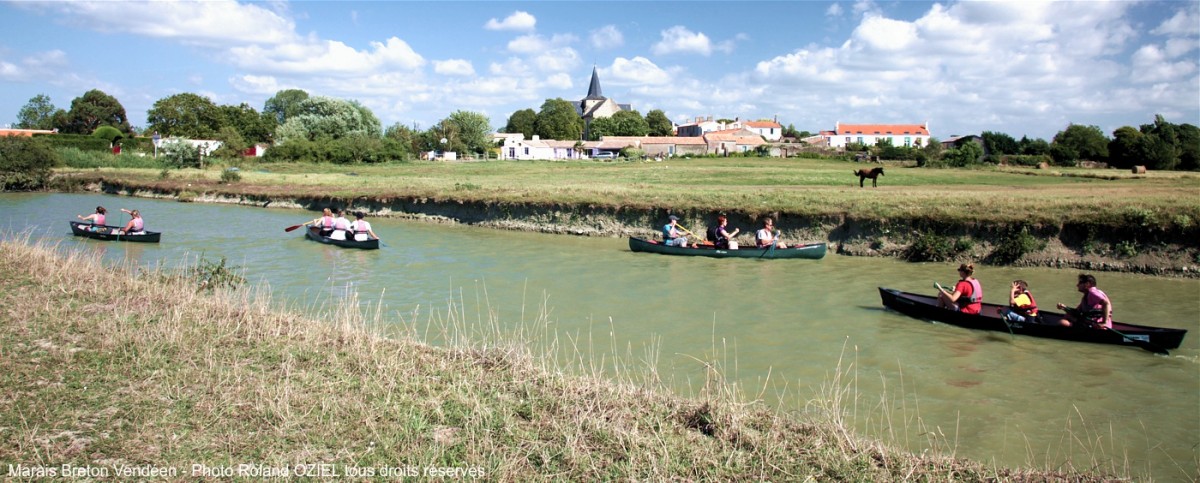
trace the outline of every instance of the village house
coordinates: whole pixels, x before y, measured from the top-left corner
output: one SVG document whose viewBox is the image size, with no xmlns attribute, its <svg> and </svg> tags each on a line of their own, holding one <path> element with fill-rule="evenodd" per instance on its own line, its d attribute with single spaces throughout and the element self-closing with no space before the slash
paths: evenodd
<svg viewBox="0 0 1200 483">
<path fill-rule="evenodd" d="M 594 119 L 609 117 L 622 110 L 632 110 L 631 104 L 618 104 L 613 100 L 603 96 L 596 67 L 594 66 L 587 96 L 579 102 L 576 108 L 578 113 L 584 121 L 585 125 L 583 133 L 583 139 L 589 139 L 590 125 Z"/>
<path fill-rule="evenodd" d="M 928 128 L 928 123 L 922 124 L 843 124 L 835 122 L 835 129 L 831 131 L 822 131 L 821 134 L 830 148 L 845 149 L 847 145 L 858 143 L 870 146 L 875 146 L 879 140 L 888 140 L 893 146 L 916 147 L 928 145 L 931 137 Z"/>
</svg>

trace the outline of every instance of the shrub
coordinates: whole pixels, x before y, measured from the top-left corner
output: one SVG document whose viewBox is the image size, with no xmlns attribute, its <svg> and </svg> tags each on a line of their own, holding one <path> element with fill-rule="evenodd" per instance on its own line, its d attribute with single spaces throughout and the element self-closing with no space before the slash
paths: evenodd
<svg viewBox="0 0 1200 483">
<path fill-rule="evenodd" d="M 1126 258 L 1136 256 L 1137 252 L 1136 244 L 1132 241 L 1126 240 L 1118 243 L 1115 248 L 1118 255 Z"/>
<path fill-rule="evenodd" d="M 103 139 L 87 135 L 71 134 L 60 134 L 36 134 L 34 138 L 44 140 L 54 147 L 59 148 L 72 147 L 86 151 L 97 151 L 110 152 L 110 142 Z"/>
<path fill-rule="evenodd" d="M 241 179 L 240 173 L 234 168 L 230 168 L 222 171 L 220 178 L 220 183 L 226 184 L 230 183 L 234 183 L 240 181 Z"/>
<path fill-rule="evenodd" d="M 125 134 L 115 127 L 106 125 L 97 128 L 91 135 L 93 137 L 105 140 L 107 142 L 111 143 L 117 140 L 125 137 Z"/>
<path fill-rule="evenodd" d="M 43 139 L 9 136 L 0 137 L 0 191 L 13 190 L 34 190 L 43 188 L 50 178 L 52 168 L 61 162 L 58 153 Z"/>
<path fill-rule="evenodd" d="M 162 167 L 159 161 L 149 156 L 129 154 L 114 155 L 106 151 L 91 151 L 83 150 L 73 147 L 64 147 L 56 149 L 62 160 L 62 165 L 73 168 L 90 169 L 104 167 L 127 168 L 145 168 L 150 169 Z"/>
<path fill-rule="evenodd" d="M 957 252 L 949 237 L 930 232 L 920 232 L 907 249 L 904 256 L 910 261 L 944 261 L 949 260 L 955 256 Z"/>
<path fill-rule="evenodd" d="M 620 156 L 629 160 L 635 160 L 640 159 L 645 155 L 645 151 L 635 148 L 629 147 L 625 147 L 620 150 Z"/>
<path fill-rule="evenodd" d="M 1019 259 L 1025 255 L 1044 248 L 1045 242 L 1038 239 L 1030 233 L 1028 227 L 1022 225 L 1020 228 L 1011 230 L 1004 235 L 1001 241 L 991 254 L 991 259 L 996 262 L 1003 263 L 1011 263 Z"/>
<path fill-rule="evenodd" d="M 159 151 L 161 162 L 166 166 L 178 168 L 200 167 L 200 153 L 199 148 L 187 142 L 177 139 L 172 139 L 162 143 Z"/>
</svg>

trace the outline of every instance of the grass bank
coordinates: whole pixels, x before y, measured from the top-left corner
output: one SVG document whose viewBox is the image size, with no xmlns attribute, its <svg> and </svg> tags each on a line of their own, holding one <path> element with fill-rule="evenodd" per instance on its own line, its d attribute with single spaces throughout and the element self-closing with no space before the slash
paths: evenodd
<svg viewBox="0 0 1200 483">
<path fill-rule="evenodd" d="M 916 260 L 981 260 L 994 264 L 1043 265 L 1096 270 L 1137 271 L 1165 275 L 1196 276 L 1200 255 L 1200 174 L 1175 172 L 1138 174 L 1112 170 L 1009 168 L 931 169 L 888 166 L 878 188 L 860 188 L 852 171 L 863 164 L 828 160 L 761 158 L 707 159 L 646 162 L 545 161 L 458 163 L 409 163 L 351 166 L 280 164 L 242 166 L 240 182 L 222 183 L 219 169 L 170 171 L 130 168 L 59 169 L 60 188 L 172 196 L 184 200 L 229 199 L 249 204 L 298 207 L 353 206 L 379 216 L 413 216 L 515 229 L 608 236 L 651 235 L 669 212 L 682 216 L 685 225 L 700 233 L 718 211 L 730 214 L 732 227 L 753 228 L 763 216 L 776 216 L 787 240 L 831 242 L 838 252 L 852 255 L 889 256 Z"/>
<path fill-rule="evenodd" d="M 4 240 L 0 247 L 0 463 L 16 466 L 17 476 L 66 471 L 86 472 L 87 477 L 129 480 L 154 470 L 171 479 L 236 476 L 363 475 L 379 479 L 473 477 L 504 481 L 555 480 L 1019 481 L 1106 481 L 1106 477 L 1085 472 L 997 468 L 933 454 L 912 455 L 854 435 L 844 423 L 846 387 L 835 380 L 800 416 L 744 401 L 723 386 L 717 369 L 702 394 L 692 400 L 671 395 L 647 377 L 607 379 L 569 374 L 517 336 L 476 342 L 462 337 L 443 349 L 406 337 L 382 338 L 372 314 L 331 306 L 316 321 L 278 308 L 259 290 L 203 289 L 194 278 L 101 265 L 96 255 Z M 446 328 L 460 326 L 451 312 Z"/>
</svg>

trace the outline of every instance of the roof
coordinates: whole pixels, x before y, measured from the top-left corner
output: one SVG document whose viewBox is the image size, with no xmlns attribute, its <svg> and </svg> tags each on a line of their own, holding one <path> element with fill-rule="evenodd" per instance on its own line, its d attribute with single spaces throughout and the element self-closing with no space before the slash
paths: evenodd
<svg viewBox="0 0 1200 483">
<path fill-rule="evenodd" d="M 644 145 L 649 144 L 701 145 L 706 144 L 702 137 L 656 136 L 603 136 L 600 142 L 613 143 L 628 143 L 629 146 L 639 142 Z"/>
<path fill-rule="evenodd" d="M 734 142 L 740 145 L 759 145 L 765 143 L 761 137 L 761 136 L 756 135 L 752 137 L 740 136 L 729 133 L 709 133 L 704 136 L 704 138 L 708 143 L 721 142 Z"/>
<path fill-rule="evenodd" d="M 930 135 L 925 126 L 920 124 L 838 124 L 835 134 L 842 135 L 860 134 L 873 135 Z"/>
<path fill-rule="evenodd" d="M 30 137 L 36 134 L 52 134 L 56 132 L 52 130 L 19 129 L 18 129 L 0 129 L 0 136 L 15 136 Z"/>
<path fill-rule="evenodd" d="M 745 128 L 740 128 L 736 129 L 730 129 L 715 131 L 710 131 L 708 135 L 716 134 L 721 135 L 730 135 L 736 137 L 760 137 L 760 134 Z"/>
<path fill-rule="evenodd" d="M 602 93 L 598 75 L 597 69 L 594 65 L 587 96 L 584 100 L 594 100 L 605 99 Z"/>
<path fill-rule="evenodd" d="M 747 121 L 743 123 L 746 127 L 757 128 L 783 128 L 779 123 L 771 121 Z"/>
</svg>

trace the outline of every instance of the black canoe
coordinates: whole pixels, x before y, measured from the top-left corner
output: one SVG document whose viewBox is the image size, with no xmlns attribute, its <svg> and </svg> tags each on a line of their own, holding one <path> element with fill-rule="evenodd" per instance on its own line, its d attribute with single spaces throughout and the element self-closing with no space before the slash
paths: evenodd
<svg viewBox="0 0 1200 483">
<path fill-rule="evenodd" d="M 134 242 L 158 243 L 160 240 L 161 233 L 148 231 L 138 232 L 131 234 L 118 234 L 116 233 L 124 227 L 101 225 L 93 225 L 89 223 L 82 223 L 74 221 L 69 221 L 73 235 L 100 240 L 112 240 Z"/>
<path fill-rule="evenodd" d="M 697 248 L 668 246 L 656 241 L 630 237 L 629 244 L 631 251 L 687 256 L 700 256 L 718 258 L 807 259 L 819 259 L 824 257 L 826 253 L 826 243 L 807 244 L 794 247 L 769 249 L 771 248 L 741 247 L 737 250 L 717 249 L 712 246 L 701 245 Z"/>
<path fill-rule="evenodd" d="M 1114 321 L 1112 330 L 1103 330 L 1086 327 L 1066 327 L 1059 325 L 1065 314 L 1039 310 L 1040 322 L 1034 323 L 1005 322 L 996 310 L 1007 306 L 984 303 L 980 314 L 966 314 L 939 308 L 936 296 L 917 294 L 879 287 L 883 305 L 891 309 L 916 318 L 941 322 L 966 328 L 997 331 L 1038 337 L 1085 342 L 1135 346 L 1154 352 L 1166 354 L 1168 349 L 1174 349 L 1179 347 L 1187 331 L 1183 329 L 1163 328 L 1135 325 Z"/>
<path fill-rule="evenodd" d="M 320 243 L 334 245 L 345 248 L 354 248 L 368 250 L 379 249 L 379 239 L 372 239 L 361 241 L 351 239 L 343 240 L 338 240 L 325 236 L 320 235 L 320 227 L 308 226 L 305 232 L 306 238 Z"/>
</svg>

